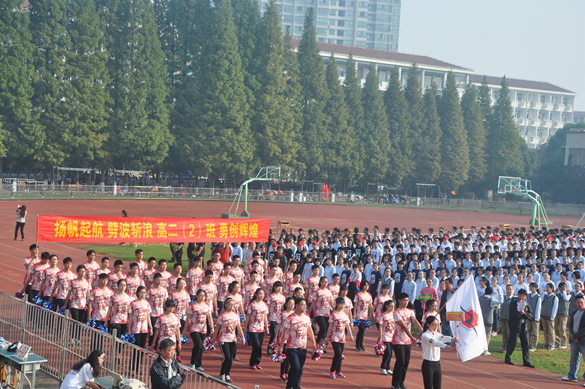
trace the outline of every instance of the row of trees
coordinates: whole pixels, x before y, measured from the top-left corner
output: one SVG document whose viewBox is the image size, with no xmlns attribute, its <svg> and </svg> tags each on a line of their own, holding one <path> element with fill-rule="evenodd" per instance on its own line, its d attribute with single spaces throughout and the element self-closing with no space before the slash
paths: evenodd
<svg viewBox="0 0 585 389">
<path fill-rule="evenodd" d="M 348 60 L 343 86 L 339 82 L 337 66 L 333 55 L 325 65 L 317 47 L 313 8 L 307 10 L 302 40 L 296 53 L 289 32 L 283 35 L 276 2 L 272 0 L 262 14 L 256 0 L 189 0 L 30 0 L 31 11 L 18 11 L 23 0 L 5 0 L 0 7 L 0 107 L 2 121 L 1 156 L 10 169 L 48 169 L 51 165 L 88 166 L 181 171 L 191 170 L 195 175 L 244 178 L 261 166 L 280 165 L 285 176 L 334 184 L 340 189 L 368 181 L 408 187 L 418 182 L 438 183 L 445 189 L 480 191 L 494 186 L 498 175 L 530 176 L 535 160 L 516 131 L 506 81 L 493 107 L 487 83 L 478 88 L 469 84 L 460 99 L 454 76 L 449 74 L 445 90 L 439 91 L 435 85 L 423 92 L 415 63 L 403 88 L 395 68 L 386 92 L 379 92 L 377 70 L 371 64 L 363 89 L 359 83 L 352 57 Z"/>
</svg>

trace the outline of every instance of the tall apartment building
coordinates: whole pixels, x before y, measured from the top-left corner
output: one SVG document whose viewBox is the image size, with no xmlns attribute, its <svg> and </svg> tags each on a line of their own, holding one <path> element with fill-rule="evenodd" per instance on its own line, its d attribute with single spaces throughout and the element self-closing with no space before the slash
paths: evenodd
<svg viewBox="0 0 585 389">
<path fill-rule="evenodd" d="M 301 39 L 306 11 L 312 6 L 315 11 L 315 20 L 318 42 L 338 45 L 349 46 L 395 52 L 398 50 L 401 0 L 379 0 L 371 1 L 337 0 L 277 0 L 282 22 L 283 32 L 288 26 L 295 39 Z M 260 9 L 264 10 L 267 4 L 265 0 L 259 0 Z"/>
<path fill-rule="evenodd" d="M 576 93 L 546 82 L 532 81 L 507 78 L 515 118 L 518 132 L 526 141 L 529 148 L 537 148 L 546 143 L 548 139 L 567 123 L 573 123 L 573 109 Z M 498 77 L 486 77 L 492 96 L 492 102 L 496 101 L 499 95 L 502 78 Z M 483 80 L 483 75 L 470 75 L 470 82 L 480 86 Z"/>
</svg>

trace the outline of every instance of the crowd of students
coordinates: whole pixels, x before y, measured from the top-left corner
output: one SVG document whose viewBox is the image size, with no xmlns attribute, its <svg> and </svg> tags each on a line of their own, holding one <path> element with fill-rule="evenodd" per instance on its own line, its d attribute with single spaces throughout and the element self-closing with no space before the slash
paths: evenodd
<svg viewBox="0 0 585 389">
<path fill-rule="evenodd" d="M 58 255 L 39 252 L 37 245 L 30 246 L 30 256 L 24 259 L 24 287 L 31 301 L 36 296 L 55 303 L 56 309 L 68 307 L 73 319 L 86 323 L 89 319 L 116 331 L 117 335 L 134 334 L 138 346 L 156 348 L 163 339 L 173 339 L 180 353 L 182 335 L 189 336 L 193 343 L 190 365 L 201 372 L 206 338 L 217 341 L 223 355 L 220 378 L 230 383 L 232 362 L 237 359 L 237 341 L 251 346 L 250 369 L 261 370 L 265 334 L 269 336 L 268 344 L 277 343 L 277 353 L 286 350 L 286 358 L 281 365 L 280 378 L 288 388 L 299 388 L 309 339 L 314 347 L 330 343 L 333 354 L 329 377 L 333 379 L 344 378 L 341 368 L 347 336 L 354 340 L 352 327 L 357 326 L 355 349 L 364 352 L 364 335 L 371 322 L 377 327 L 378 344 L 382 344 L 380 372 L 392 376 L 392 388 L 403 389 L 412 345 L 419 341 L 410 330 L 413 325 L 423 334 L 422 344 L 452 342 L 443 307 L 459 285 L 469 277 L 473 277 L 477 286 L 488 338 L 501 331 L 505 346 L 509 335 L 507 305 L 521 288 L 528 292 L 527 304 L 533 308 L 534 320 L 529 320 L 530 351 L 537 347 L 540 326 L 544 329 L 545 349 L 567 348 L 567 317 L 583 287 L 580 280 L 585 278 L 583 250 L 585 243 L 581 230 L 471 228 L 468 232 L 462 227 L 427 231 L 398 229 L 381 231 L 376 225 L 373 230 L 346 229 L 282 231 L 279 236 L 272 235 L 268 244 L 217 244 L 207 262 L 199 255 L 202 245 L 188 244 L 189 268 L 184 275 L 181 263 L 175 263 L 171 273 L 166 260 L 151 258 L 144 262 L 142 249 L 135 250 L 136 259 L 124 269 L 124 262 L 116 260 L 112 271 L 107 256 L 97 260 L 95 251 L 89 250 L 85 263 L 74 266 L 71 257 L 63 258 L 60 268 Z M 425 388 L 438 387 L 434 351 L 424 365 Z M 394 354 L 394 369 L 389 368 Z"/>
</svg>

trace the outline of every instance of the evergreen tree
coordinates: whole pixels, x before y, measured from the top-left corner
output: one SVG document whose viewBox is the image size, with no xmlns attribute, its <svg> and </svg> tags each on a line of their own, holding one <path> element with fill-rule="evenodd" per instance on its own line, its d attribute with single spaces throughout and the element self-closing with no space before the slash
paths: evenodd
<svg viewBox="0 0 585 389">
<path fill-rule="evenodd" d="M 44 134 L 41 126 L 37 121 L 38 115 L 34 113 L 31 102 L 33 91 L 32 83 L 36 77 L 33 62 L 33 48 L 29 14 L 28 10 L 22 9 L 23 0 L 5 0 L 0 3 L 0 174 L 2 170 L 2 162 L 5 156 L 9 167 L 16 166 L 20 169 L 34 166 L 39 160 L 39 152 L 44 144 Z"/>
<path fill-rule="evenodd" d="M 482 189 L 477 186 L 484 182 L 485 176 L 487 172 L 486 157 L 486 137 L 483 119 L 482 110 L 478 100 L 477 88 L 474 84 L 468 83 L 461 99 L 461 105 L 463 114 L 465 130 L 467 134 L 467 140 L 469 147 L 470 164 L 468 184 L 474 189 Z"/>
<path fill-rule="evenodd" d="M 123 166 L 127 169 L 151 169 L 160 165 L 168 154 L 169 146 L 172 140 L 169 130 L 169 108 L 166 102 L 168 90 L 165 84 L 167 73 L 164 61 L 164 55 L 158 35 L 158 30 L 154 15 L 154 8 L 151 0 L 98 0 L 98 12 L 102 18 L 104 36 L 109 57 L 108 68 L 110 77 L 108 84 L 112 101 L 110 119 L 108 127 L 109 135 L 108 147 L 112 150 L 112 165 L 118 167 Z"/>
<path fill-rule="evenodd" d="M 379 82 L 375 66 L 370 64 L 363 91 L 364 122 L 363 127 L 364 129 L 363 140 L 365 152 L 363 156 L 363 160 L 364 180 L 381 183 L 388 177 L 389 169 L 394 169 L 389 164 L 390 161 L 389 156 L 393 155 L 392 144 L 388 130 L 389 126 L 382 96 L 379 90 Z"/>
<path fill-rule="evenodd" d="M 303 106 L 303 120 L 301 156 L 301 161 L 305 164 L 307 178 L 313 180 L 326 180 L 328 171 L 331 151 L 329 147 L 332 140 L 331 134 L 328 130 L 328 118 L 323 111 L 328 97 L 325 80 L 323 60 L 320 55 L 316 40 L 316 31 L 314 25 L 314 11 L 312 7 L 306 13 L 302 38 L 298 51 L 298 56 L 300 75 L 300 82 Z"/>
<path fill-rule="evenodd" d="M 292 43 L 292 35 L 288 26 L 284 35 L 284 52 L 283 57 L 284 61 L 283 70 L 286 78 L 285 99 L 292 115 L 292 119 L 291 123 L 294 133 L 297 134 L 297 142 L 300 146 L 302 142 L 300 135 L 303 124 L 302 97 L 300 82 L 300 71 L 296 52 Z M 306 167 L 299 157 L 300 151 L 300 147 L 293 164 L 297 173 L 303 171 Z M 297 179 L 301 178 L 297 175 Z"/>
<path fill-rule="evenodd" d="M 439 178 L 442 170 L 441 163 L 441 147 L 442 133 L 440 125 L 440 119 L 437 112 L 437 105 L 436 98 L 438 94 L 437 86 L 434 82 L 425 92 L 423 98 L 421 123 L 422 129 L 421 134 L 418 140 L 416 160 L 417 161 L 415 177 L 423 183 L 435 183 Z"/>
<path fill-rule="evenodd" d="M 46 142 L 42 152 L 44 164 L 81 166 L 86 167 L 98 165 L 103 167 L 108 152 L 102 147 L 108 136 L 104 129 L 107 123 L 106 105 L 109 98 L 106 88 L 108 77 L 106 66 L 106 55 L 101 49 L 99 38 L 101 34 L 100 23 L 93 0 L 44 0 L 31 2 L 32 7 L 31 18 L 33 22 L 33 37 L 36 47 L 34 58 L 39 77 L 33 100 L 36 107 L 41 112 L 39 120 L 45 129 Z"/>
<path fill-rule="evenodd" d="M 439 106 L 439 116 L 441 117 L 442 143 L 441 147 L 442 159 L 442 172 L 440 180 L 445 191 L 456 190 L 467 182 L 469 175 L 470 162 L 469 149 L 467 141 L 467 135 L 465 131 L 463 116 L 458 94 L 455 77 L 452 72 L 449 72 L 446 85 Z"/>
<path fill-rule="evenodd" d="M 258 154 L 261 166 L 281 166 L 281 176 L 288 176 L 289 172 L 293 170 L 298 148 L 298 135 L 294 123 L 294 118 L 285 96 L 287 85 L 287 79 L 283 72 L 284 64 L 284 49 L 277 5 L 275 0 L 271 0 L 262 18 L 261 27 L 263 33 L 259 38 L 259 69 L 258 78 L 260 85 L 253 123 L 253 130 L 257 143 Z"/>
<path fill-rule="evenodd" d="M 517 132 L 510 99 L 508 86 L 505 76 L 502 80 L 501 87 L 497 101 L 493 108 L 493 112 L 489 128 L 487 134 L 488 146 L 488 172 L 487 176 L 488 180 L 487 185 L 490 186 L 496 185 L 498 176 L 504 176 L 521 177 L 524 173 L 525 164 L 523 159 L 520 145 L 524 141 Z"/>
<path fill-rule="evenodd" d="M 392 146 L 391 151 L 388 155 L 390 161 L 388 176 L 389 180 L 392 185 L 401 185 L 404 179 L 412 170 L 413 162 L 408 156 L 411 150 L 410 127 L 410 116 L 406 99 L 400 83 L 398 69 L 394 68 L 392 72 L 388 87 L 384 95 L 384 101 L 386 109 L 390 139 Z"/>
<path fill-rule="evenodd" d="M 493 112 L 492 102 L 491 97 L 491 92 L 485 76 L 484 75 L 483 80 L 478 92 L 478 99 L 482 112 L 484 127 L 487 131 L 490 126 L 490 122 Z"/>
<path fill-rule="evenodd" d="M 230 174 L 248 174 L 251 170 L 252 157 L 254 150 L 250 129 L 250 114 L 240 57 L 238 51 L 236 30 L 234 25 L 232 8 L 229 0 L 222 0 L 215 3 L 214 12 L 211 17 L 209 39 L 202 48 L 202 77 L 199 81 L 200 95 L 200 103 L 198 107 L 198 135 L 195 139 L 196 159 L 195 159 L 197 173 L 217 178 Z"/>
<path fill-rule="evenodd" d="M 404 95 L 408 104 L 409 118 L 409 134 L 404 141 L 402 151 L 408 165 L 404 167 L 411 172 L 405 172 L 406 176 L 405 183 L 407 187 L 414 184 L 417 179 L 415 173 L 417 159 L 421 157 L 421 148 L 422 120 L 423 112 L 422 108 L 423 104 L 423 98 L 421 86 L 421 81 L 419 75 L 420 71 L 414 62 L 409 71 L 406 86 L 404 90 Z"/>
<path fill-rule="evenodd" d="M 261 15 L 258 0 L 233 0 L 232 5 L 233 6 L 234 20 L 238 42 L 238 50 L 240 55 L 244 77 L 244 82 L 248 90 L 246 91 L 251 109 L 254 105 L 254 100 L 260 86 L 259 78 L 261 75 L 259 67 L 257 51 L 262 49 L 258 44 L 265 31 L 260 28 L 261 20 Z"/>
<path fill-rule="evenodd" d="M 329 131 L 332 135 L 332 142 L 329 147 L 333 151 L 330 162 L 333 166 L 333 170 L 339 177 L 343 191 L 348 187 L 350 180 L 354 178 L 356 168 L 354 156 L 355 156 L 355 135 L 353 129 L 348 125 L 349 117 L 349 111 L 346 102 L 343 88 L 339 82 L 339 71 L 333 54 L 332 53 L 326 68 L 326 72 L 325 76 L 328 90 L 328 98 L 324 112 L 328 117 Z"/>
<path fill-rule="evenodd" d="M 353 170 L 347 179 L 356 181 L 360 180 L 364 172 L 362 163 L 364 152 L 363 144 L 360 140 L 363 133 L 363 120 L 364 110 L 362 102 L 362 89 L 359 83 L 356 72 L 356 64 L 350 51 L 350 54 L 346 66 L 344 84 L 344 90 L 349 113 L 348 124 L 353 133 L 353 144 L 351 157 L 353 162 Z"/>
</svg>

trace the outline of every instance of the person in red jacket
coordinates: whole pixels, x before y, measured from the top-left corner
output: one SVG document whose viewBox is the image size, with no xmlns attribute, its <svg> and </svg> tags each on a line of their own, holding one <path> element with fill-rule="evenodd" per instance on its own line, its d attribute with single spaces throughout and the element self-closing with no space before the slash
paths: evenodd
<svg viewBox="0 0 585 389">
<path fill-rule="evenodd" d="M 218 244 L 214 250 L 212 255 L 216 253 L 220 253 L 220 262 L 223 264 L 230 263 L 231 249 L 231 247 L 224 242 Z"/>
</svg>

